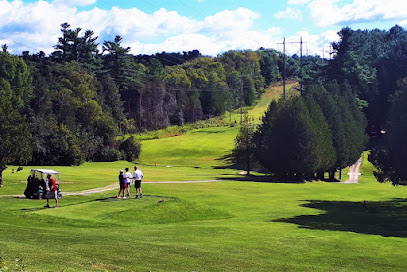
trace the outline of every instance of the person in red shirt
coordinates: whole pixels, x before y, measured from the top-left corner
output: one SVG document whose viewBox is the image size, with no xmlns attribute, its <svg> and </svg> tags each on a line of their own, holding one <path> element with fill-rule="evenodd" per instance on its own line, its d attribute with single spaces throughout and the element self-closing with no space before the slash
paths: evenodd
<svg viewBox="0 0 407 272">
<path fill-rule="evenodd" d="M 55 181 L 49 173 L 47 176 L 49 188 L 46 193 L 47 205 L 46 205 L 43 207 L 49 208 L 49 199 L 52 195 L 52 191 L 54 193 L 54 197 L 56 202 L 55 208 L 59 207 L 58 206 L 58 189 Z"/>
</svg>

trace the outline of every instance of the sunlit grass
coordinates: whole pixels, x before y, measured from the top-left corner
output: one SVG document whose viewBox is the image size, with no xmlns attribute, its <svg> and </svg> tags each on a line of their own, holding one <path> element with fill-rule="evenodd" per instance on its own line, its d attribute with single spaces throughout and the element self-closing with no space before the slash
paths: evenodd
<svg viewBox="0 0 407 272">
<path fill-rule="evenodd" d="M 19 257 L 30 271 L 98 271 L 105 269 L 111 271 L 318 271 L 405 271 L 407 267 L 404 261 L 404 249 L 407 245 L 406 216 L 407 188 L 377 183 L 367 170 L 371 166 L 364 162 L 362 172 L 363 181 L 359 184 L 345 184 L 318 182 L 298 184 L 226 181 L 211 183 L 179 184 L 143 184 L 144 199 L 114 199 L 116 190 L 87 196 L 72 196 L 61 198 L 60 209 L 43 209 L 44 201 L 13 198 L 0 198 L 0 254 L 10 262 Z M 93 171 L 103 173 L 108 164 L 88 164 L 83 167 L 82 180 L 93 180 Z M 137 258 L 124 257 L 122 252 L 137 252 Z M 396 213 L 391 213 L 391 209 L 398 209 Z M 205 172 L 211 173 L 206 167 Z"/>
<path fill-rule="evenodd" d="M 34 166 L 12 173 L 17 167 L 10 166 L 4 173 L 4 187 L 0 189 L 0 255 L 4 263 L 20 272 L 23 265 L 27 271 L 394 271 L 406 271 L 405 252 L 407 245 L 407 188 L 378 183 L 371 174 L 374 168 L 367 160 L 367 153 L 364 154 L 359 184 L 344 184 L 316 181 L 295 184 L 274 182 L 239 181 L 238 170 L 223 168 L 229 163 L 221 159 L 231 152 L 238 126 L 204 128 L 188 131 L 179 136 L 143 141 L 142 157 L 136 162 L 86 163 L 80 166 L 66 167 L 56 166 L 42 167 L 60 171 L 62 192 L 75 191 L 117 184 L 118 170 L 137 164 L 145 174 L 142 199 L 115 199 L 117 189 L 85 196 L 63 196 L 58 209 L 43 209 L 45 201 L 18 198 L 5 195 L 22 194 L 29 171 Z M 256 117 L 279 93 L 279 89 L 275 89 L 275 94 L 269 91 L 259 105 L 251 110 Z M 222 181 L 208 183 L 172 184 L 156 182 L 163 181 L 213 180 L 214 178 Z M 343 181 L 348 170 L 343 169 Z"/>
</svg>

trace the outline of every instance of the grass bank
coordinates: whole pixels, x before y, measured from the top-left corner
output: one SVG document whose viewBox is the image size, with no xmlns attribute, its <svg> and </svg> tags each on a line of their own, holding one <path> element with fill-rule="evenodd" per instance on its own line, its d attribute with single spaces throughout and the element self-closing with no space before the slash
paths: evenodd
<svg viewBox="0 0 407 272">
<path fill-rule="evenodd" d="M 364 158 L 359 184 L 348 184 L 317 182 L 296 183 L 239 181 L 236 170 L 224 168 L 227 163 L 221 159 L 230 152 L 237 127 L 210 127 L 186 132 L 181 136 L 143 141 L 143 152 L 138 164 L 145 174 L 145 181 L 194 180 L 220 179 L 219 182 L 203 183 L 169 184 L 143 183 L 144 198 L 115 199 L 116 190 L 85 196 L 64 196 L 60 202 L 61 207 L 57 209 L 43 209 L 45 201 L 25 199 L 5 195 L 22 194 L 30 167 L 24 167 L 23 171 L 12 173 L 12 166 L 4 172 L 5 187 L 0 189 L 0 270 L 19 271 L 245 271 L 407 271 L 407 265 L 404 260 L 407 243 L 407 188 L 377 183 L 372 174 L 373 166 Z M 118 170 L 135 164 L 121 161 L 109 163 L 86 163 L 78 167 L 49 167 L 61 172 L 63 191 L 74 191 L 104 186 L 116 183 Z M 257 107 L 267 107 L 265 102 Z"/>
</svg>

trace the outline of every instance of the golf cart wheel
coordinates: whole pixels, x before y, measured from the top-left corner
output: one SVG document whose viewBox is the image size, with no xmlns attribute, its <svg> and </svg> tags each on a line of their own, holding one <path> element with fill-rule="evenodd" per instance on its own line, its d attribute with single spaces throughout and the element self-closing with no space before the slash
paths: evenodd
<svg viewBox="0 0 407 272">
<path fill-rule="evenodd" d="M 58 199 L 61 199 L 62 198 L 62 194 L 60 192 L 58 195 Z"/>
<path fill-rule="evenodd" d="M 41 192 L 38 196 L 38 199 L 41 200 L 45 197 L 43 195 Z"/>
</svg>

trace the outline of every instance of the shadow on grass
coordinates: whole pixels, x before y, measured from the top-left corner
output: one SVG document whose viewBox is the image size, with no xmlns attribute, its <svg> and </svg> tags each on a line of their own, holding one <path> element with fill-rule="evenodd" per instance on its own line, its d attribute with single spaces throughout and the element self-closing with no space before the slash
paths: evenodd
<svg viewBox="0 0 407 272">
<path fill-rule="evenodd" d="M 221 177 L 217 178 L 220 180 L 227 181 L 234 181 L 251 182 L 255 182 L 274 183 L 284 183 L 301 184 L 305 183 L 305 181 L 291 180 L 285 180 L 278 177 L 270 176 L 261 176 L 247 175 L 243 175 L 245 176 L 234 177 L 236 176 L 230 177 Z"/>
<path fill-rule="evenodd" d="M 214 159 L 217 161 L 222 161 L 226 164 L 222 166 L 214 166 L 211 168 L 216 169 L 236 169 L 236 164 L 233 163 L 233 158 L 231 153 L 229 154 L 227 154 L 219 158 Z"/>
<path fill-rule="evenodd" d="M 290 218 L 280 218 L 270 222 L 282 222 L 296 224 L 303 228 L 324 230 L 341 231 L 346 231 L 364 234 L 380 235 L 386 237 L 407 237 L 407 199 L 396 198 L 388 201 L 379 201 L 375 202 L 369 201 L 360 202 L 340 201 L 330 201 L 310 200 L 301 206 L 320 210 L 325 212 L 318 215 L 302 215 Z"/>
</svg>

